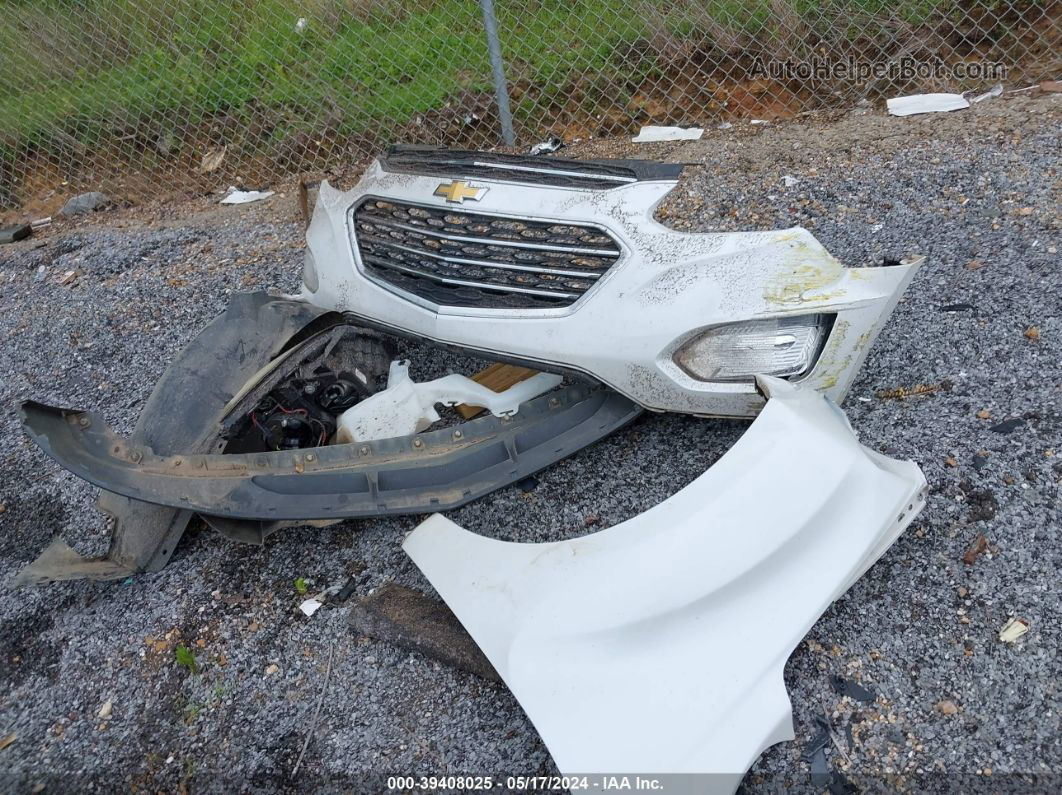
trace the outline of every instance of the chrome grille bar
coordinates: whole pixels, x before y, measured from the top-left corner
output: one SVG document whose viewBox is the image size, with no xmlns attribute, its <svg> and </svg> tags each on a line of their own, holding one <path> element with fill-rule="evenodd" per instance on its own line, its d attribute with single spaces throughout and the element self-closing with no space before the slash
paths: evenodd
<svg viewBox="0 0 1062 795">
<path fill-rule="evenodd" d="M 578 293 L 563 292 L 520 287 L 509 285 L 496 285 L 485 282 L 471 281 L 446 277 L 397 264 L 379 257 L 369 255 L 366 259 L 380 267 L 397 270 L 420 278 L 424 278 L 444 284 L 505 292 L 513 292 L 528 295 L 557 298 L 575 299 L 579 297 Z"/>
<path fill-rule="evenodd" d="M 562 276 L 596 280 L 603 274 L 599 272 L 570 270 L 520 265 L 467 258 L 462 258 L 443 255 L 427 250 L 402 245 L 386 239 L 374 236 L 359 236 L 362 242 L 385 246 L 420 256 L 424 256 L 449 263 L 540 274 Z"/>
<path fill-rule="evenodd" d="M 456 242 L 471 243 L 483 245 L 511 247 L 530 250 L 547 251 L 615 258 L 619 256 L 619 252 L 610 250 L 579 247 L 560 246 L 547 244 L 525 243 L 502 238 L 482 238 L 444 233 L 439 232 L 428 226 L 418 226 L 380 218 L 374 216 L 364 222 L 423 234 L 439 239 L 444 239 Z"/>
</svg>

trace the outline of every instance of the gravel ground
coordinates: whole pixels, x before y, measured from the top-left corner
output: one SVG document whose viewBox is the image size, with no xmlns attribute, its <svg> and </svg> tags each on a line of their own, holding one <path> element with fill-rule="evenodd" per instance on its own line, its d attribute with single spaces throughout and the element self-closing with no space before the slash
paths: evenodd
<svg viewBox="0 0 1062 795">
<path fill-rule="evenodd" d="M 781 125 L 710 131 L 700 143 L 644 145 L 633 154 L 695 164 L 659 214 L 681 229 L 726 231 L 804 224 L 841 260 L 854 266 L 922 252 L 928 259 L 871 353 L 844 407 L 866 445 L 921 464 L 932 490 L 924 513 L 876 566 L 822 617 L 786 665 L 798 738 L 765 752 L 744 782 L 749 791 L 816 790 L 803 755 L 825 711 L 837 736 L 827 750 L 828 766 L 862 786 L 934 791 L 1030 789 L 1015 773 L 1044 776 L 1034 788 L 1057 790 L 1062 767 L 1058 496 L 1062 473 L 1060 207 L 1061 96 L 1009 96 L 945 116 L 893 119 L 869 109 Z M 313 790 L 330 784 L 358 791 L 382 789 L 370 773 L 550 773 L 554 767 L 539 737 L 507 690 L 346 630 L 347 606 L 302 616 L 292 581 L 303 576 L 311 589 L 340 583 L 362 566 L 359 594 L 392 580 L 425 590 L 429 587 L 398 546 L 415 517 L 282 531 L 263 548 L 239 546 L 206 531 L 189 533 L 166 570 L 122 583 L 70 583 L 4 593 L 0 600 L 0 736 L 15 737 L 0 753 L 0 789 Z M 101 554 L 107 539 L 90 487 L 51 464 L 20 432 L 14 406 L 23 397 L 97 410 L 126 433 L 167 360 L 239 290 L 295 287 L 300 261 L 299 229 L 289 192 L 259 206 L 217 209 L 206 200 L 101 214 L 79 225 L 56 225 L 37 240 L 0 248 L 3 457 L 0 578 L 12 576 L 59 533 L 83 553 Z M 534 492 L 508 489 L 450 514 L 471 530 L 527 541 L 582 534 L 588 516 L 612 525 L 656 504 L 700 474 L 742 433 L 743 423 L 648 415 L 618 434 L 543 473 Z M 290 775 L 311 721 L 330 650 L 335 650 L 329 692 L 297 780 Z M 614 140 L 572 147 L 577 156 L 631 155 L 632 145 Z M 861 683 L 878 696 L 861 704 L 830 689 L 835 675 Z M 1013 646 L 999 642 L 998 631 L 1011 616 L 1027 621 L 1031 630 Z M 922 384 L 942 387 L 921 397 L 882 398 L 880 392 Z M 194 673 L 174 663 L 177 644 L 191 646 L 199 664 Z M 989 549 L 970 565 L 962 556 L 979 533 Z M 423 373 L 463 365 L 452 357 L 435 358 Z M 1023 420 L 1010 434 L 992 430 L 1002 420 Z M 57 282 L 70 269 L 79 273 L 70 285 Z M 407 345 L 424 362 L 428 350 Z"/>
</svg>

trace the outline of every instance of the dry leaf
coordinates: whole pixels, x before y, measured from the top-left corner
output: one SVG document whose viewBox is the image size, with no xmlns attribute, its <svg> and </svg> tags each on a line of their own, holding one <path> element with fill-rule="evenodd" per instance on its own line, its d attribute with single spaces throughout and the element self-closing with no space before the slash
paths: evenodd
<svg viewBox="0 0 1062 795">
<path fill-rule="evenodd" d="M 16 740 L 17 736 L 16 732 L 11 732 L 0 740 L 0 751 L 4 750 L 9 746 Z"/>
<path fill-rule="evenodd" d="M 986 537 L 982 534 L 978 534 L 974 540 L 969 545 L 962 558 L 963 563 L 967 565 L 973 565 L 980 556 L 988 550 L 988 543 Z"/>
<path fill-rule="evenodd" d="M 201 173 L 209 173 L 219 168 L 223 161 L 227 151 L 227 147 L 223 146 L 210 149 L 204 155 L 201 161 L 200 169 Z"/>
<path fill-rule="evenodd" d="M 1029 631 L 1029 624 L 1022 619 L 1010 618 L 1001 629 L 999 635 L 999 640 L 1006 643 L 1013 643 Z"/>
<path fill-rule="evenodd" d="M 1040 338 L 1040 329 L 1036 326 L 1031 326 L 1024 332 L 1024 336 L 1031 341 L 1038 341 Z"/>
<path fill-rule="evenodd" d="M 903 386 L 888 390 L 880 391 L 877 396 L 881 399 L 903 399 L 909 397 L 931 394 L 944 388 L 945 384 L 918 384 L 912 387 L 903 387 Z"/>
<path fill-rule="evenodd" d="M 952 700 L 942 700 L 935 706 L 936 710 L 942 714 L 947 715 L 955 715 L 959 711 L 957 706 Z"/>
<path fill-rule="evenodd" d="M 986 409 L 981 409 L 983 410 L 978 411 L 976 416 L 982 420 L 986 420 L 991 418 L 991 412 Z"/>
</svg>

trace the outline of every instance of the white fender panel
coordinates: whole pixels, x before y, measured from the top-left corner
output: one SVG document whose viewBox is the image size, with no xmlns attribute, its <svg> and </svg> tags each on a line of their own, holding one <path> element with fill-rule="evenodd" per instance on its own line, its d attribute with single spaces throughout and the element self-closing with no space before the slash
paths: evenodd
<svg viewBox="0 0 1062 795">
<path fill-rule="evenodd" d="M 468 532 L 439 514 L 428 518 L 407 537 L 403 547 L 468 630 L 525 709 L 564 774 L 621 773 L 712 773 L 710 789 L 729 793 L 764 747 L 794 737 L 782 670 L 787 658 L 818 617 L 882 555 L 924 505 L 925 479 L 916 464 L 887 458 L 859 445 L 842 412 L 821 393 L 766 377 L 759 384 L 771 399 L 747 432 L 711 469 L 660 505 L 628 521 L 589 536 L 554 543 L 524 544 L 498 541 Z"/>
</svg>

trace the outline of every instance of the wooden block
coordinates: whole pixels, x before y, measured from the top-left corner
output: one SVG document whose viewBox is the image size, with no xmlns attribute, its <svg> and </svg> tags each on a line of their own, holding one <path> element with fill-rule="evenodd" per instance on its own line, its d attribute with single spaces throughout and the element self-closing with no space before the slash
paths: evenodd
<svg viewBox="0 0 1062 795">
<path fill-rule="evenodd" d="M 301 218 L 305 229 L 309 228 L 311 217 L 308 198 L 308 186 L 305 176 L 300 176 L 298 183 L 297 194 L 297 202 Z"/>
<path fill-rule="evenodd" d="M 496 392 L 501 392 L 508 388 L 537 374 L 538 371 L 523 367 L 501 363 L 496 363 L 491 365 L 472 376 L 472 380 Z M 484 407 L 460 404 L 454 407 L 464 420 L 471 419 L 483 411 Z"/>
</svg>

